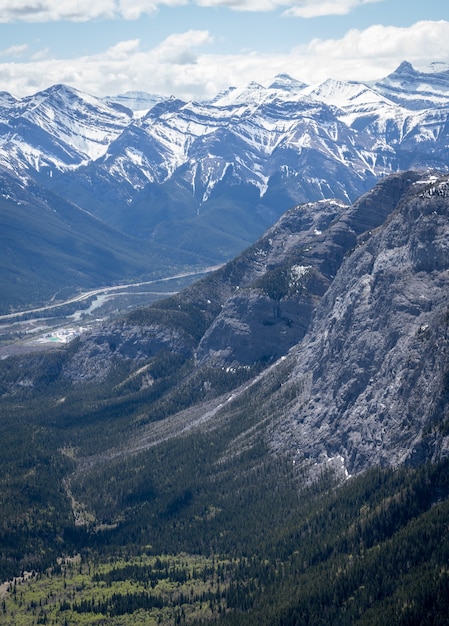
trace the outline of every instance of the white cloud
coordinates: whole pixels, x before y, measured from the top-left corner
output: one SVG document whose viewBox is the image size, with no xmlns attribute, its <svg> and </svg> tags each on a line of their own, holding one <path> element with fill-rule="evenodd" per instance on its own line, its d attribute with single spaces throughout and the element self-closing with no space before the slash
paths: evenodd
<svg viewBox="0 0 449 626">
<path fill-rule="evenodd" d="M 113 63 L 126 61 L 138 53 L 140 45 L 140 39 L 134 39 L 120 42 L 110 48 L 104 53 L 101 55 L 90 57 L 95 60 L 96 58 Z"/>
<path fill-rule="evenodd" d="M 208 31 L 195 31 L 191 30 L 184 33 L 171 35 L 156 47 L 149 51 L 141 51 L 141 41 L 137 40 L 122 41 L 100 54 L 72 59 L 46 59 L 35 62 L 19 63 L 0 63 L 0 90 L 5 90 L 19 97 L 30 94 L 56 83 L 64 83 L 91 94 L 100 96 L 120 93 L 130 90 L 143 90 L 170 95 L 178 94 L 182 97 L 201 97 L 209 74 L 218 73 L 214 61 L 209 62 L 205 56 L 202 63 L 196 52 L 197 48 L 210 43 L 212 39 Z"/>
<path fill-rule="evenodd" d="M 3 50 L 0 50 L 0 57 L 6 57 L 4 56 L 13 57 L 20 57 L 24 55 L 28 50 L 28 46 L 27 44 L 23 44 L 21 45 L 15 45 Z"/>
<path fill-rule="evenodd" d="M 189 0 L 118 0 L 118 14 L 125 19 L 130 20 L 134 20 L 138 19 L 145 14 L 151 14 L 157 11 L 159 5 L 169 6 L 181 6 L 187 4 Z"/>
<path fill-rule="evenodd" d="M 128 20 L 133 20 L 138 19 L 141 15 L 146 14 L 150 14 L 156 12 L 157 8 L 157 4 L 150 0 L 120 0 L 119 5 L 120 14 L 124 18 Z"/>
<path fill-rule="evenodd" d="M 272 11 L 278 9 L 284 9 L 284 15 L 298 17 L 307 18 L 331 15 L 346 15 L 358 7 L 365 4 L 378 2 L 382 2 L 385 0 L 196 0 L 196 4 L 205 7 L 226 7 L 238 11 L 246 11 L 261 12 Z"/>
<path fill-rule="evenodd" d="M 0 0 L 0 22 L 13 22 L 17 21 L 34 22 L 46 22 L 64 20 L 76 21 L 80 22 L 100 18 L 112 18 L 115 13 L 115 0 L 109 0 L 70 0 Z"/>
<path fill-rule="evenodd" d="M 158 46 L 153 51 L 152 55 L 158 58 L 160 63 L 181 65 L 196 64 L 198 59 L 196 48 L 212 42 L 212 38 L 208 31 L 198 31 L 190 30 L 184 33 L 173 34 L 168 37 Z"/>
<path fill-rule="evenodd" d="M 138 39 L 121 42 L 99 54 L 70 59 L 57 59 L 45 58 L 37 61 L 0 63 L 0 90 L 5 90 L 19 97 L 36 92 L 56 83 L 65 83 L 88 93 L 99 96 L 112 95 L 131 90 L 140 90 L 188 99 L 212 97 L 222 89 L 231 85 L 242 86 L 253 80 L 266 84 L 278 73 L 285 72 L 309 84 L 324 80 L 329 77 L 345 80 L 372 80 L 383 77 L 394 70 L 405 59 L 420 69 L 434 61 L 449 63 L 449 21 L 421 21 L 408 28 L 373 26 L 364 30 L 351 30 L 341 39 L 315 39 L 284 54 L 260 54 L 256 52 L 236 54 L 209 54 L 206 47 L 214 40 L 208 31 L 192 30 L 167 37 L 162 43 L 150 50 L 145 50 Z"/>
<path fill-rule="evenodd" d="M 105 19 L 122 18 L 130 20 L 137 19 L 144 14 L 154 13 L 160 5 L 169 6 L 178 6 L 188 3 L 189 0 L 0 0 L 0 23 L 16 22 L 20 21 L 29 22 L 48 22 L 65 20 L 79 22 L 84 22 L 96 19 Z"/>
<path fill-rule="evenodd" d="M 285 15 L 306 18 L 321 17 L 329 15 L 346 15 L 362 5 L 380 2 L 385 0 L 300 0 L 296 2 L 290 3 L 292 6 L 284 12 Z"/>
<path fill-rule="evenodd" d="M 385 0 L 93 0 L 0 0 L 0 21 L 5 23 L 22 21 L 29 22 L 47 22 L 65 20 L 81 22 L 97 19 L 104 19 L 123 18 L 129 20 L 135 20 L 146 14 L 152 14 L 161 6 L 179 6 L 191 3 L 203 7 L 225 7 L 237 11 L 265 12 L 283 9 L 285 15 L 305 18 L 328 15 L 340 15 L 347 14 L 361 5 L 374 2 L 381 2 Z"/>
<path fill-rule="evenodd" d="M 281 7 L 290 6 L 294 0 L 195 0 L 195 4 L 202 7 L 224 7 L 239 11 L 244 11 L 261 12 L 272 11 Z"/>
<path fill-rule="evenodd" d="M 34 61 L 40 61 L 42 60 L 50 57 L 49 49 L 48 48 L 44 48 L 44 49 L 39 50 L 33 54 L 31 58 L 33 62 Z"/>
<path fill-rule="evenodd" d="M 298 53 L 316 59 L 331 59 L 331 63 L 342 67 L 345 74 L 349 71 L 352 64 L 360 63 L 364 67 L 377 68 L 377 73 L 383 69 L 385 63 L 402 60 L 415 61 L 419 66 L 432 61 L 442 59 L 446 61 L 449 57 L 449 21 L 440 21 L 420 21 L 409 27 L 399 27 L 374 25 L 362 31 L 355 29 L 348 31 L 342 39 L 313 40 L 304 48 L 299 48 Z"/>
</svg>

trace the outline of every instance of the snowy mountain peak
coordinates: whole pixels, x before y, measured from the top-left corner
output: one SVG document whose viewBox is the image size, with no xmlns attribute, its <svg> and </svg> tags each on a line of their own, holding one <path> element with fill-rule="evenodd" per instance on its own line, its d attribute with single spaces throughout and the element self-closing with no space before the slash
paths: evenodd
<svg viewBox="0 0 449 626">
<path fill-rule="evenodd" d="M 276 75 L 273 81 L 266 87 L 254 81 L 242 88 L 231 87 L 217 95 L 210 103 L 219 106 L 229 106 L 241 104 L 259 104 L 263 102 L 277 98 L 284 100 L 294 98 L 301 94 L 308 85 L 291 77 L 290 75 L 284 73 Z"/>
<path fill-rule="evenodd" d="M 166 98 L 162 96 L 141 91 L 130 91 L 114 96 L 109 96 L 103 99 L 104 101 L 110 104 L 117 104 L 129 109 L 134 112 L 138 112 L 147 111 Z"/>
<path fill-rule="evenodd" d="M 214 104 L 218 106 L 229 106 L 241 104 L 258 104 L 263 100 L 267 90 L 264 86 L 252 80 L 249 84 L 242 88 L 231 88 L 222 92 L 224 95 L 218 95 L 213 101 Z"/>
<path fill-rule="evenodd" d="M 301 91 L 308 86 L 307 84 L 297 80 L 293 78 L 287 74 L 283 73 L 275 76 L 274 81 L 270 84 L 268 88 L 274 90 L 284 90 L 295 93 Z"/>
<path fill-rule="evenodd" d="M 208 104 L 212 105 L 220 103 L 220 101 L 225 101 L 225 99 L 229 97 L 237 89 L 235 86 L 231 86 L 219 92 L 212 100 L 208 101 Z"/>
<path fill-rule="evenodd" d="M 262 85 L 254 81 L 251 81 L 236 100 L 248 102 L 258 102 L 262 99 L 265 94 L 266 88 Z"/>
<path fill-rule="evenodd" d="M 39 107 L 51 108 L 57 114 L 68 116 L 75 115 L 75 111 L 87 113 L 88 111 L 96 117 L 100 114 L 109 117 L 110 119 L 119 118 L 129 120 L 131 115 L 123 109 L 119 109 L 114 105 L 107 102 L 102 99 L 80 91 L 64 84 L 56 84 L 42 91 L 27 97 L 19 101 L 21 113 L 39 110 Z"/>
<path fill-rule="evenodd" d="M 418 71 L 408 62 L 404 60 L 396 70 L 380 82 L 380 84 L 388 84 L 400 85 L 403 89 L 423 91 L 425 88 L 435 92 L 449 93 L 449 69 L 445 66 L 441 67 L 433 66 L 433 71 L 427 72 L 422 72 Z"/>
<path fill-rule="evenodd" d="M 36 94 L 30 97 L 30 104 L 33 100 L 38 103 L 48 100 L 54 104 L 54 106 L 80 106 L 87 105 L 95 107 L 101 106 L 101 99 L 97 98 L 65 84 L 56 84 Z"/>
<path fill-rule="evenodd" d="M 394 75 L 399 76 L 403 75 L 403 76 L 407 77 L 415 75 L 417 73 L 410 62 L 406 61 L 403 61 L 398 67 L 391 75 L 392 76 Z"/>
<path fill-rule="evenodd" d="M 385 98 L 374 91 L 368 86 L 362 83 L 347 81 L 337 80 L 329 78 L 323 82 L 316 85 L 309 86 L 304 90 L 304 94 L 314 99 L 345 109 L 349 106 L 353 106 L 357 104 L 378 103 L 385 102 Z"/>
<path fill-rule="evenodd" d="M 129 124 L 132 119 L 132 113 L 116 106 L 107 104 L 100 99 L 63 84 L 58 84 L 28 97 L 12 102 L 8 112 L 8 142 L 1 148 L 0 161 L 9 163 L 12 170 L 17 171 L 30 168 L 38 172 L 45 170 L 65 170 L 83 165 L 104 155 L 107 151 L 109 145 Z M 4 109 L 3 116 L 7 115 Z"/>
<path fill-rule="evenodd" d="M 0 119 L 4 119 L 2 113 L 4 111 L 7 119 L 8 113 L 12 109 L 16 107 L 18 101 L 10 94 L 4 91 L 0 93 L 0 115 L 2 116 Z"/>
<path fill-rule="evenodd" d="M 429 104 L 445 106 L 449 104 L 449 69 L 427 72 L 423 72 L 417 71 L 409 62 L 403 61 L 395 71 L 383 79 L 375 83 L 374 88 L 393 101 L 413 109 L 426 108 Z"/>
</svg>

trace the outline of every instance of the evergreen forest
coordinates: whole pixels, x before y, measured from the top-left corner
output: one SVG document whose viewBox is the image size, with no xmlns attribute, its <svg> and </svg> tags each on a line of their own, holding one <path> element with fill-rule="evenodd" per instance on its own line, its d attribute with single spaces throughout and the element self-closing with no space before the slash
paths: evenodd
<svg viewBox="0 0 449 626">
<path fill-rule="evenodd" d="M 62 624 L 153 624 L 324 625 L 346 624 L 437 625 L 449 623 L 449 462 L 397 468 L 376 468 L 338 483 L 330 471 L 309 483 L 287 459 L 270 453 L 261 424 L 260 403 L 237 399 L 234 415 L 203 430 L 195 429 L 123 455 L 119 443 L 130 428 L 140 433 L 144 420 L 156 420 L 193 401 L 180 393 L 178 378 L 171 397 L 165 389 L 188 364 L 160 358 L 158 364 L 163 393 L 152 390 L 146 397 L 130 389 L 116 402 L 111 381 L 100 392 L 86 389 L 61 403 L 73 390 L 62 388 L 59 379 L 51 379 L 65 353 L 56 351 L 48 355 L 42 382 L 47 394 L 24 392 L 2 402 L 0 497 L 2 515 L 0 533 L 1 623 L 6 625 Z M 245 377 L 225 372 L 215 382 L 217 393 L 228 392 Z M 4 380 L 15 376 L 13 358 L 2 362 Z M 43 356 L 34 355 L 28 366 L 41 368 Z M 250 429 L 253 434 L 250 447 L 242 434 Z"/>
</svg>

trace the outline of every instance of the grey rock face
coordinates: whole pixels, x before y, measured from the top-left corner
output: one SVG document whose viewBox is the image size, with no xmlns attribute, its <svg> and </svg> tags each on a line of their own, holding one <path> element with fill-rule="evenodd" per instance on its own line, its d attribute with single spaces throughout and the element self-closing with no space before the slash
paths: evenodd
<svg viewBox="0 0 449 626">
<path fill-rule="evenodd" d="M 223 301 L 221 311 L 201 339 L 196 355 L 198 365 L 228 366 L 249 365 L 259 361 L 269 362 L 284 354 L 303 337 L 310 323 L 314 309 L 329 285 L 328 262 L 323 262 L 328 250 L 323 233 L 342 210 L 342 206 L 334 202 L 322 202 L 297 207 L 289 212 L 254 246 L 239 259 L 245 269 L 234 285 L 233 292 Z"/>
<path fill-rule="evenodd" d="M 333 202 L 312 203 L 292 209 L 261 239 L 237 259 L 180 294 L 170 310 L 192 307 L 203 316 L 204 330 L 195 338 L 162 318 L 158 324 L 123 323 L 105 327 L 103 332 L 82 342 L 64 373 L 75 381 L 106 377 L 119 358 L 135 364 L 139 368 L 161 349 L 196 357 L 195 367 L 247 367 L 256 362 L 272 363 L 257 384 L 272 390 L 267 396 L 250 398 L 271 421 L 266 435 L 274 452 L 286 454 L 300 467 L 313 474 L 330 468 L 345 477 L 376 465 L 414 464 L 449 454 L 449 219 L 449 178 L 407 172 L 387 178 L 350 207 Z"/>
<path fill-rule="evenodd" d="M 221 312 L 204 335 L 196 353 L 198 363 L 222 366 L 250 365 L 257 361 L 271 361 L 287 353 L 290 348 L 302 340 L 307 331 L 315 310 L 338 270 L 346 253 L 357 245 L 357 236 L 381 225 L 418 175 L 410 173 L 389 178 L 350 207 L 327 201 L 303 205 L 289 211 L 241 260 L 245 265 L 245 272 L 233 295 L 224 301 Z"/>
<path fill-rule="evenodd" d="M 447 177 L 427 184 L 416 182 L 408 188 L 385 225 L 364 238 L 343 263 L 336 277 L 319 306 L 311 328 L 301 344 L 294 348 L 295 369 L 291 379 L 301 390 L 288 416 L 281 419 L 272 443 L 295 452 L 298 459 L 310 458 L 319 463 L 335 459 L 351 474 L 376 464 L 395 465 L 435 458 L 449 452 L 449 440 L 444 434 L 449 416 L 449 189 Z"/>
<path fill-rule="evenodd" d="M 121 321 L 104 326 L 101 330 L 97 330 L 82 337 L 76 349 L 71 357 L 67 359 L 62 370 L 62 376 L 74 383 L 100 382 L 106 379 L 118 364 L 125 362 L 132 363 L 132 368 L 137 368 L 162 351 L 168 351 L 187 354 L 193 350 L 185 333 L 163 324 L 156 324 L 142 326 Z"/>
<path fill-rule="evenodd" d="M 290 347 L 302 339 L 310 322 L 315 298 L 308 295 L 302 298 L 284 298 L 280 301 L 274 301 L 261 291 L 249 288 L 241 295 L 235 296 L 226 302 L 221 313 L 204 336 L 197 351 L 197 359 L 199 364 L 229 365 L 233 366 L 250 365 L 259 361 L 271 361 L 286 353 Z"/>
</svg>

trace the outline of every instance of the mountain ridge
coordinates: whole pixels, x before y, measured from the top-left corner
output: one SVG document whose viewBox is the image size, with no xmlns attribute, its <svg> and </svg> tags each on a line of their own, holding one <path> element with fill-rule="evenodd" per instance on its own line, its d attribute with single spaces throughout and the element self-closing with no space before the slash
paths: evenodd
<svg viewBox="0 0 449 626">
<path fill-rule="evenodd" d="M 128 95 L 140 102 L 137 114 L 121 103 L 120 97 L 99 99 L 62 85 L 20 100 L 4 95 L 2 108 L 4 124 L 0 133 L 0 163 L 23 177 L 28 177 L 71 202 L 75 202 L 104 221 L 126 233 L 170 246 L 175 241 L 182 251 L 193 250 L 201 231 L 203 241 L 211 240 L 210 252 L 217 248 L 224 251 L 217 261 L 230 259 L 261 235 L 283 212 L 298 203 L 333 198 L 350 203 L 374 185 L 378 179 L 395 171 L 432 168 L 446 171 L 448 159 L 447 136 L 449 93 L 447 71 L 429 73 L 417 72 L 406 61 L 386 79 L 369 84 L 328 79 L 319 85 L 306 85 L 285 74 L 277 76 L 268 87 L 254 83 L 242 89 L 231 89 L 207 102 L 189 102 L 149 95 L 147 113 L 140 108 L 146 97 L 140 93 Z M 240 228 L 235 226 L 235 217 L 244 215 Z"/>
</svg>

